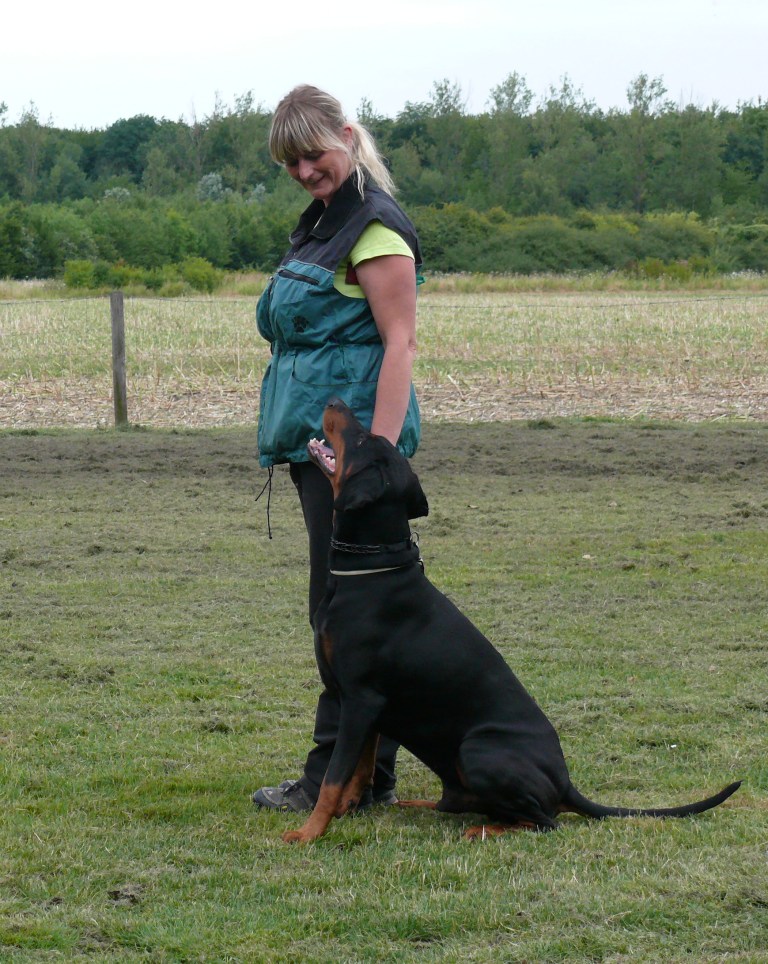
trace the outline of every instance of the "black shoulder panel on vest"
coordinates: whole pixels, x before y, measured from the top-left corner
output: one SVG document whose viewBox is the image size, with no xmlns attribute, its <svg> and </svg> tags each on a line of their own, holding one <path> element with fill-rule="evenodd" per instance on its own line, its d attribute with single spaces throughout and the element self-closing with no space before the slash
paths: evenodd
<svg viewBox="0 0 768 964">
<path fill-rule="evenodd" d="M 315 201 L 304 211 L 291 237 L 291 246 L 282 263 L 293 259 L 314 264 L 333 271 L 352 248 L 368 224 L 376 220 L 400 234 L 413 252 L 417 268 L 421 266 L 422 260 L 418 238 L 414 226 L 394 199 L 384 191 L 370 184 L 366 185 L 364 198 L 360 197 L 353 176 L 338 189 L 327 209 L 321 202 Z"/>
</svg>

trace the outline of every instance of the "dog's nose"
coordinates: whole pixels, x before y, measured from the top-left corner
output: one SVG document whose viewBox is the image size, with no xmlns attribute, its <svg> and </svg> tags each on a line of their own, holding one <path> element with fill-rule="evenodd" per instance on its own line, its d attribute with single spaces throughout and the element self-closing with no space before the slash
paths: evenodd
<svg viewBox="0 0 768 964">
<path fill-rule="evenodd" d="M 326 408 L 333 409 L 341 407 L 344 404 L 341 399 L 335 396 L 333 396 L 327 401 Z"/>
</svg>

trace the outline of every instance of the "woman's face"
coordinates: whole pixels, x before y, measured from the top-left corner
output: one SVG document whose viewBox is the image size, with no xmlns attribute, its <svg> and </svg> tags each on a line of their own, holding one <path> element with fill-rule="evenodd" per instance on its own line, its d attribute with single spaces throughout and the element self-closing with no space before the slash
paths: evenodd
<svg viewBox="0 0 768 964">
<path fill-rule="evenodd" d="M 345 150 L 334 148 L 325 151 L 286 158 L 285 167 L 289 174 L 317 200 L 321 200 L 327 206 L 335 193 L 351 174 L 352 164 L 349 154 Z M 351 143 L 351 128 L 344 127 L 342 134 L 344 142 Z"/>
</svg>

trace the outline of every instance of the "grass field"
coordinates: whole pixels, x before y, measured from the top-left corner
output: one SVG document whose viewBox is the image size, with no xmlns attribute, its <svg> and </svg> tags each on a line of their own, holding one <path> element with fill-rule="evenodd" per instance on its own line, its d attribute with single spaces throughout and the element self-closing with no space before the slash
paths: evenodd
<svg viewBox="0 0 768 964">
<path fill-rule="evenodd" d="M 475 819 L 389 809 L 334 823 L 325 839 L 308 848 L 287 848 L 279 834 L 301 818 L 255 812 L 249 795 L 257 786 L 297 774 L 309 743 L 319 685 L 305 613 L 305 537 L 293 489 L 283 469 L 275 475 L 270 542 L 256 454 L 257 386 L 268 352 L 255 333 L 253 278 L 224 298 L 126 303 L 131 431 L 111 432 L 109 312 L 105 299 L 45 301 L 49 288 L 0 290 L 0 960 L 154 962 L 768 962 L 768 344 L 765 282 L 719 282 L 703 290 L 672 291 L 597 278 L 537 284 L 443 278 L 420 293 L 417 383 L 426 420 L 424 443 L 414 461 L 432 509 L 418 524 L 428 574 L 491 638 L 557 725 L 575 782 L 586 794 L 607 803 L 664 806 L 699 798 L 738 778 L 745 785 L 725 806 L 693 820 L 590 822 L 569 816 L 553 835 L 518 834 L 472 846 L 460 834 Z M 404 797 L 436 795 L 436 781 L 416 760 L 401 753 L 398 789 Z"/>
<path fill-rule="evenodd" d="M 272 509 L 273 541 L 268 540 L 252 429 L 0 432 L 0 959 L 10 961 L 295 962 L 766 961 L 768 942 L 768 434 L 761 424 L 554 419 L 468 425 L 429 422 L 415 464 L 431 502 L 432 514 L 418 525 L 428 573 L 494 641 L 557 725 L 576 785 L 604 803 L 668 805 L 696 798 L 740 777 L 744 787 L 722 809 L 685 821 L 563 819 L 563 829 L 548 835 L 518 834 L 473 845 L 459 839 L 470 818 L 389 809 L 334 823 L 327 837 L 308 848 L 287 847 L 279 835 L 300 818 L 255 812 L 248 796 L 259 784 L 296 774 L 308 746 L 318 683 L 304 611 L 305 563 L 301 518 L 285 472 L 277 473 Z M 398 764 L 403 796 L 434 795 L 435 779 L 405 753 Z"/>
</svg>

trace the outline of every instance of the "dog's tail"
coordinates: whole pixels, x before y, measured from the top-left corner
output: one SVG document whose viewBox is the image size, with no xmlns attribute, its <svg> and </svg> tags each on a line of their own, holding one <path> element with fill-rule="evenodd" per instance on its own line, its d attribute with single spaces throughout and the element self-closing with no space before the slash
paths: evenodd
<svg viewBox="0 0 768 964">
<path fill-rule="evenodd" d="M 702 813 L 719 805 L 731 796 L 741 785 L 741 781 L 732 783 L 715 795 L 695 803 L 669 808 L 633 808 L 605 806 L 587 799 L 571 784 L 561 801 L 561 812 L 574 812 L 584 816 L 601 819 L 607 817 L 631 817 L 644 816 L 665 818 L 670 817 L 682 817 Z"/>
</svg>

